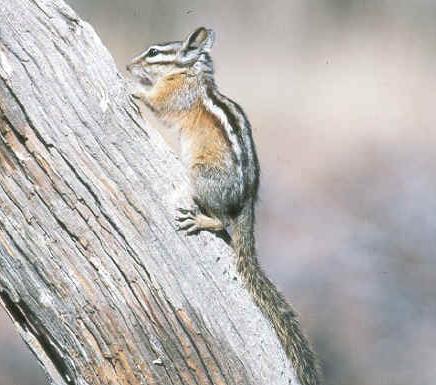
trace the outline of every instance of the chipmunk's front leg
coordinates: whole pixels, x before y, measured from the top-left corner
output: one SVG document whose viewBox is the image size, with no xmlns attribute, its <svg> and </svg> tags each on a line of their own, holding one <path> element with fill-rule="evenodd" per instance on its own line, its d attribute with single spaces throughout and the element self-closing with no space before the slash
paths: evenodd
<svg viewBox="0 0 436 385">
<path fill-rule="evenodd" d="M 205 230 L 213 232 L 218 232 L 224 230 L 225 226 L 223 222 L 219 219 L 215 217 L 210 217 L 206 215 L 201 213 L 197 210 L 179 208 L 178 210 L 179 214 L 175 218 L 178 223 L 177 230 L 186 230 L 187 234 L 190 235 L 196 233 L 200 231 Z"/>
<path fill-rule="evenodd" d="M 131 95 L 133 102 L 139 106 L 136 102 L 136 101 L 140 101 L 141 102 L 146 106 L 153 111 L 156 111 L 156 106 L 154 102 L 154 95 L 152 90 L 148 90 L 141 86 L 136 88 L 132 90 Z"/>
</svg>

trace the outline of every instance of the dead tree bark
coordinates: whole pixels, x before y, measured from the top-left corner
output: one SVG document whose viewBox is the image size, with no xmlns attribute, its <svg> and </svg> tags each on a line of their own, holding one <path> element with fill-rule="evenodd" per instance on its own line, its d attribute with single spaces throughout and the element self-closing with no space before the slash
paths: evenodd
<svg viewBox="0 0 436 385">
<path fill-rule="evenodd" d="M 223 241 L 208 234 L 188 237 L 176 232 L 173 219 L 175 206 L 182 200 L 187 181 L 183 168 L 155 130 L 140 118 L 130 103 L 126 84 L 93 29 L 60 0 L 0 0 L 0 299 L 22 336 L 56 384 L 225 384 L 288 385 L 297 381 L 271 326 L 252 302 L 236 275 L 232 251 Z"/>
</svg>

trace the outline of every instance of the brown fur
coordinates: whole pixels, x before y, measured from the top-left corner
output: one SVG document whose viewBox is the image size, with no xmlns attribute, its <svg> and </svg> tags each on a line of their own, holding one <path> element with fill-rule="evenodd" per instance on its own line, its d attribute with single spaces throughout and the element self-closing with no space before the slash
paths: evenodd
<svg viewBox="0 0 436 385">
<path fill-rule="evenodd" d="M 180 89 L 181 90 L 185 88 L 190 85 L 190 80 L 185 73 L 176 73 L 164 77 L 157 82 L 153 89 L 153 91 L 148 98 L 151 103 L 157 107 L 163 107 L 167 105 L 169 100 L 172 100 L 174 96 L 178 94 Z"/>
<path fill-rule="evenodd" d="M 175 97 L 185 90 L 196 86 L 195 79 L 183 72 L 171 74 L 159 80 L 148 98 L 148 101 L 154 109 L 158 111 L 163 119 L 169 123 L 176 124 L 180 127 L 180 133 L 183 138 L 189 140 L 191 144 L 191 167 L 200 164 L 205 164 L 220 167 L 230 151 L 230 143 L 228 139 L 224 134 L 222 123 L 218 120 L 216 116 L 209 112 L 201 102 L 197 101 L 191 105 L 188 109 L 179 111 L 168 108 L 169 100 Z"/>
<path fill-rule="evenodd" d="M 191 141 L 191 146 L 192 166 L 202 164 L 220 167 L 227 156 L 230 144 L 224 135 L 220 123 L 217 118 L 207 111 L 202 104 L 198 104 L 190 112 L 180 119 L 181 135 Z"/>
</svg>

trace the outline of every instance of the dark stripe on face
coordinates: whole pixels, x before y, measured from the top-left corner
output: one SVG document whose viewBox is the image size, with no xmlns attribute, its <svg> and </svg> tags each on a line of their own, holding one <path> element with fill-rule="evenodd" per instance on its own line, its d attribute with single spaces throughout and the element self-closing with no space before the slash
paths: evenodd
<svg viewBox="0 0 436 385">
<path fill-rule="evenodd" d="M 151 66 L 154 65 L 163 65 L 174 64 L 172 60 L 164 61 L 160 60 L 162 61 L 151 62 L 147 62 L 147 65 Z"/>
<path fill-rule="evenodd" d="M 173 48 L 169 49 L 156 48 L 160 54 L 166 55 L 170 54 L 174 54 L 178 51 L 177 50 Z"/>
</svg>

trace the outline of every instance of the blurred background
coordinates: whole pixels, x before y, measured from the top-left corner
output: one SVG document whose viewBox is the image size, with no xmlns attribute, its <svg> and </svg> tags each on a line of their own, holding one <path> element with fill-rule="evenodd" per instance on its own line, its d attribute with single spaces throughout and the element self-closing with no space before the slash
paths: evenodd
<svg viewBox="0 0 436 385">
<path fill-rule="evenodd" d="M 261 192 L 258 207 L 257 235 L 259 252 L 264 268 L 295 306 L 322 362 L 326 385 L 434 385 L 436 376 L 436 24 L 436 0 L 269 0 L 208 1 L 202 0 L 69 0 L 69 4 L 94 27 L 122 70 L 129 58 L 153 42 L 180 39 L 197 26 L 204 25 L 216 29 L 217 37 L 214 53 L 217 82 L 222 92 L 239 101 L 251 120 L 262 166 Z M 0 310 L 0 385 L 44 385 L 44 377 L 35 360 L 18 337 L 9 319 Z"/>
</svg>

